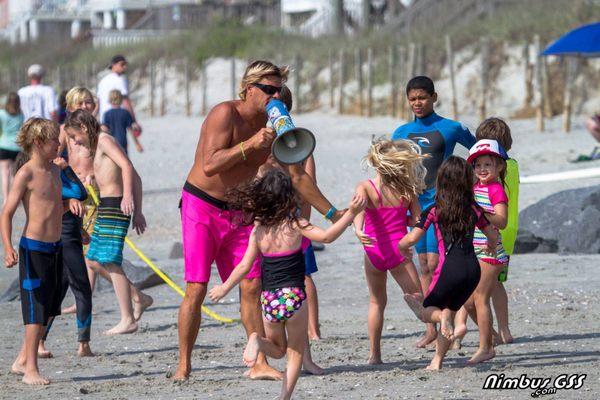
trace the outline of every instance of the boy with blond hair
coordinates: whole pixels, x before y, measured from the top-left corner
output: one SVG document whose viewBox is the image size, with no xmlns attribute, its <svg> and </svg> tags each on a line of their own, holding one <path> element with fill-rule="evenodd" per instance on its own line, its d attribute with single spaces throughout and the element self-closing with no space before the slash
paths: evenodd
<svg viewBox="0 0 600 400">
<path fill-rule="evenodd" d="M 37 352 L 41 333 L 50 318 L 60 314 L 60 284 L 62 277 L 61 219 L 63 214 L 62 189 L 60 168 L 52 162 L 56 156 L 59 144 L 59 127 L 55 122 L 40 118 L 30 118 L 22 127 L 17 137 L 17 142 L 30 159 L 16 173 L 14 182 L 1 216 L 1 230 L 5 256 L 5 265 L 10 268 L 19 262 L 20 293 L 25 331 L 24 343 L 19 354 L 12 367 L 12 373 L 23 374 L 23 383 L 37 385 L 48 385 L 50 380 L 40 375 L 37 362 Z M 27 218 L 17 254 L 12 243 L 12 219 L 20 202 L 23 204 Z"/>
<path fill-rule="evenodd" d="M 130 112 L 121 107 L 124 98 L 122 94 L 119 90 L 116 89 L 109 92 L 109 100 L 112 108 L 103 114 L 102 120 L 102 124 L 107 128 L 109 132 L 121 146 L 127 155 L 128 153 L 127 131 L 132 132 L 132 138 L 138 152 L 143 152 L 143 148 L 141 145 L 135 132 L 131 129 L 134 122 L 133 118 Z"/>
</svg>

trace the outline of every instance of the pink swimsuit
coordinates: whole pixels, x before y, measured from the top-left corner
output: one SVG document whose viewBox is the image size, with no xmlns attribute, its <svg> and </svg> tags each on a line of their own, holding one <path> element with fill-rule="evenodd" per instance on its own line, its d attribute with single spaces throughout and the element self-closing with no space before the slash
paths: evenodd
<svg viewBox="0 0 600 400">
<path fill-rule="evenodd" d="M 365 208 L 365 214 L 364 233 L 377 240 L 373 242 L 373 247 L 364 247 L 367 256 L 374 267 L 381 271 L 386 271 L 394 268 L 405 261 L 405 257 L 400 254 L 398 248 L 398 243 L 407 233 L 407 216 L 408 208 L 403 206 L 393 207 L 383 207 L 383 200 L 380 192 L 373 181 L 369 180 L 378 195 L 379 203 L 377 208 Z"/>
</svg>

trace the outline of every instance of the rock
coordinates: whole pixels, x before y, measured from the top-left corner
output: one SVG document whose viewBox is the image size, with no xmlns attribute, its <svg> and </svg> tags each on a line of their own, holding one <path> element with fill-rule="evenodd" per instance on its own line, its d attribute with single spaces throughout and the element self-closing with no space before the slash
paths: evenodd
<svg viewBox="0 0 600 400">
<path fill-rule="evenodd" d="M 600 184 L 593 187 L 563 191 L 552 195 L 528 207 L 519 214 L 520 221 L 519 232 L 515 245 L 515 253 L 529 253 L 533 252 L 542 253 L 575 253 L 596 254 L 600 253 Z"/>
<path fill-rule="evenodd" d="M 156 286 L 165 283 L 159 276 L 155 274 L 153 270 L 146 266 L 136 266 L 129 261 L 124 259 L 122 266 L 128 278 L 137 288 L 141 290 Z M 17 277 L 0 297 L 0 302 L 5 302 L 19 299 L 19 281 Z M 112 284 L 104 279 L 100 278 L 97 279 L 96 290 L 101 292 L 109 290 L 112 290 Z"/>
<path fill-rule="evenodd" d="M 174 242 L 170 250 L 169 259 L 179 259 L 183 258 L 183 246 L 181 242 Z"/>
</svg>

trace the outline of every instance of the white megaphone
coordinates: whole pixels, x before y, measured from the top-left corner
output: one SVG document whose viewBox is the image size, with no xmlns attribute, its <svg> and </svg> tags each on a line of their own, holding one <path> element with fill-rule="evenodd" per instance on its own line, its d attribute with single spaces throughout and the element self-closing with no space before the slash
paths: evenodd
<svg viewBox="0 0 600 400">
<path fill-rule="evenodd" d="M 277 136 L 272 145 L 272 152 L 277 161 L 283 164 L 294 164 L 301 163 L 313 153 L 316 143 L 314 136 L 310 131 L 304 128 L 299 128 L 294 125 L 287 109 L 282 101 L 275 99 L 271 99 L 267 105 L 266 109 L 268 118 L 276 132 Z"/>
</svg>

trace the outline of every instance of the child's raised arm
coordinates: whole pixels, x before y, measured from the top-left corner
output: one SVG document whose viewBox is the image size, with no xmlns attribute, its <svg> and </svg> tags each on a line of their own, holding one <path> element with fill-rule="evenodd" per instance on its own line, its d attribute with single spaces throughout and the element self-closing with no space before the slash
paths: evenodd
<svg viewBox="0 0 600 400">
<path fill-rule="evenodd" d="M 349 208 L 339 220 L 325 230 L 310 224 L 309 222 L 304 219 L 300 218 L 296 229 L 300 230 L 301 234 L 312 241 L 315 241 L 323 243 L 330 243 L 337 239 L 352 222 L 355 216 L 365 208 L 366 204 L 366 200 L 362 197 L 355 195 L 349 204 Z"/>
<path fill-rule="evenodd" d="M 11 189 L 8 194 L 7 199 L 0 218 L 0 227 L 5 255 L 4 259 L 5 263 L 5 266 L 9 268 L 16 264 L 18 260 L 18 256 L 12 245 L 12 220 L 20 201 L 21 201 L 24 196 L 27 189 L 27 185 L 31 178 L 31 174 L 30 169 L 24 166 L 16 174 Z"/>
<path fill-rule="evenodd" d="M 353 222 L 355 234 L 361 243 L 365 246 L 372 247 L 375 239 L 365 234 L 363 230 L 365 217 L 365 211 L 363 210 L 356 215 Z M 368 199 L 368 195 L 366 189 L 360 182 L 356 189 L 356 194 L 361 195 L 364 199 Z"/>
<path fill-rule="evenodd" d="M 209 298 L 213 301 L 217 301 L 223 298 L 234 287 L 240 283 L 250 270 L 259 252 L 258 244 L 256 238 L 256 226 L 251 233 L 246 251 L 241 261 L 234 269 L 230 276 L 223 284 L 214 286 L 209 292 Z"/>
<path fill-rule="evenodd" d="M 133 195 L 134 191 L 134 176 L 135 172 L 131 162 L 117 143 L 114 138 L 107 134 L 102 134 L 101 132 L 98 142 L 98 147 L 121 169 L 123 184 L 123 198 L 121 204 L 121 210 L 126 215 L 132 215 L 135 209 L 135 200 Z"/>
<path fill-rule="evenodd" d="M 411 215 L 408 222 L 408 226 L 413 227 L 418 223 L 421 215 L 421 208 L 419 203 L 418 198 L 416 195 L 412 195 L 414 196 L 411 196 L 409 208 Z"/>
</svg>

